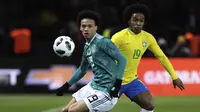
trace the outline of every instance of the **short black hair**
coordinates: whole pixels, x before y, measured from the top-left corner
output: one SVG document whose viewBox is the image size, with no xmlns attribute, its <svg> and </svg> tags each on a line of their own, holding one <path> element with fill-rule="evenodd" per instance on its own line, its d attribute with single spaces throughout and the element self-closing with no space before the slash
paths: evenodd
<svg viewBox="0 0 200 112">
<path fill-rule="evenodd" d="M 145 22 L 146 21 L 150 18 L 150 11 L 148 7 L 146 5 L 142 4 L 132 4 L 128 6 L 127 6 L 124 11 L 123 14 L 123 19 L 124 23 L 126 23 L 127 24 L 131 17 L 133 13 L 140 13 L 144 14 L 145 18 Z"/>
<path fill-rule="evenodd" d="M 98 26 L 99 26 L 100 22 L 100 15 L 97 13 L 91 10 L 84 10 L 80 12 L 79 12 L 77 16 L 77 22 L 80 27 L 80 24 L 81 20 L 85 18 L 94 20 L 95 21 L 95 25 Z"/>
</svg>

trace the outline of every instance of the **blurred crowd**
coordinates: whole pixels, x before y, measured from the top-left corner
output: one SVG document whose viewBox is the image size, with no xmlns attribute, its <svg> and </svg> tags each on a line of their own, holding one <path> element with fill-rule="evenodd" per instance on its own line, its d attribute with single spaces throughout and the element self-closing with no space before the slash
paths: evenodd
<svg viewBox="0 0 200 112">
<path fill-rule="evenodd" d="M 0 0 L 0 16 L 1 14 L 0 23 L 0 57 L 31 57 L 35 58 L 40 57 L 56 57 L 53 51 L 52 46 L 55 38 L 61 35 L 66 35 L 70 36 L 74 40 L 76 44 L 76 48 L 73 57 L 81 57 L 82 48 L 84 44 L 84 40 L 80 33 L 76 23 L 76 16 L 78 12 L 84 9 L 90 9 L 96 11 L 100 14 L 101 18 L 101 25 L 98 32 L 103 35 L 109 38 L 116 32 L 124 28 L 124 24 L 122 20 L 122 16 L 123 10 L 126 6 L 133 3 L 137 3 L 138 0 Z M 172 57 L 200 57 L 200 13 L 197 11 L 200 10 L 200 0 L 140 0 L 139 2 L 147 5 L 151 11 L 151 17 L 146 24 L 144 29 L 154 35 L 158 43 L 167 56 Z M 147 57 L 152 57 L 152 53 L 146 52 L 144 56 Z"/>
</svg>

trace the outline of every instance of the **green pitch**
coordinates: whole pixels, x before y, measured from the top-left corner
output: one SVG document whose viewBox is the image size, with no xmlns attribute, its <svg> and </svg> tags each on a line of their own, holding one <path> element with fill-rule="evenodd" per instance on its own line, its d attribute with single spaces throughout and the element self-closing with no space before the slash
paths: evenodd
<svg viewBox="0 0 200 112">
<path fill-rule="evenodd" d="M 71 98 L 70 94 L 63 97 L 59 97 L 55 96 L 52 94 L 30 94 L 23 95 L 25 94 L 19 95 L 12 94 L 14 95 L 12 95 L 0 94 L 0 112 L 61 112 L 59 111 Z M 155 112 L 200 112 L 200 96 L 192 97 L 182 97 L 178 96 L 176 97 L 155 97 L 155 103 L 156 105 Z M 121 97 L 118 103 L 111 112 L 139 112 L 139 107 L 135 104 L 131 103 L 126 97 Z"/>
</svg>

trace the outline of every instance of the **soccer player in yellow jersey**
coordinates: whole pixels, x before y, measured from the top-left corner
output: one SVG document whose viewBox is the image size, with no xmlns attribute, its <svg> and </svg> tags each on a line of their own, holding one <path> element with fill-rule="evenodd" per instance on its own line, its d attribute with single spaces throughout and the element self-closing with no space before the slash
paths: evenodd
<svg viewBox="0 0 200 112">
<path fill-rule="evenodd" d="M 144 85 L 138 77 L 137 72 L 138 65 L 144 53 L 147 49 L 151 51 L 160 62 L 162 65 L 168 72 L 172 78 L 174 87 L 174 89 L 177 85 L 182 91 L 184 88 L 184 86 L 182 82 L 178 77 L 173 67 L 168 59 L 158 45 L 153 35 L 143 30 L 142 30 L 146 20 L 148 19 L 149 15 L 149 10 L 145 5 L 141 4 L 135 4 L 128 6 L 124 11 L 124 19 L 128 25 L 129 27 L 122 30 L 113 35 L 111 39 L 121 52 L 126 58 L 127 59 L 127 63 L 124 74 L 123 79 L 122 86 L 120 92 L 120 96 L 124 93 L 130 100 L 136 103 L 142 108 L 140 112 L 153 112 L 154 108 L 153 99 L 151 94 L 147 87 Z"/>
</svg>

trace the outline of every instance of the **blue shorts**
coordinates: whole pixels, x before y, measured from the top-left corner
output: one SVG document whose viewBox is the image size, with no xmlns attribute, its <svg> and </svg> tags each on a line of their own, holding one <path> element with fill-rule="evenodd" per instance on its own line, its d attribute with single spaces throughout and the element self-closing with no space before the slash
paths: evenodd
<svg viewBox="0 0 200 112">
<path fill-rule="evenodd" d="M 129 83 L 125 85 L 122 85 L 120 92 L 120 97 L 123 93 L 130 99 L 131 99 L 137 95 L 143 92 L 148 91 L 150 91 L 148 89 L 144 84 L 139 78 L 136 78 L 136 79 Z"/>
</svg>

